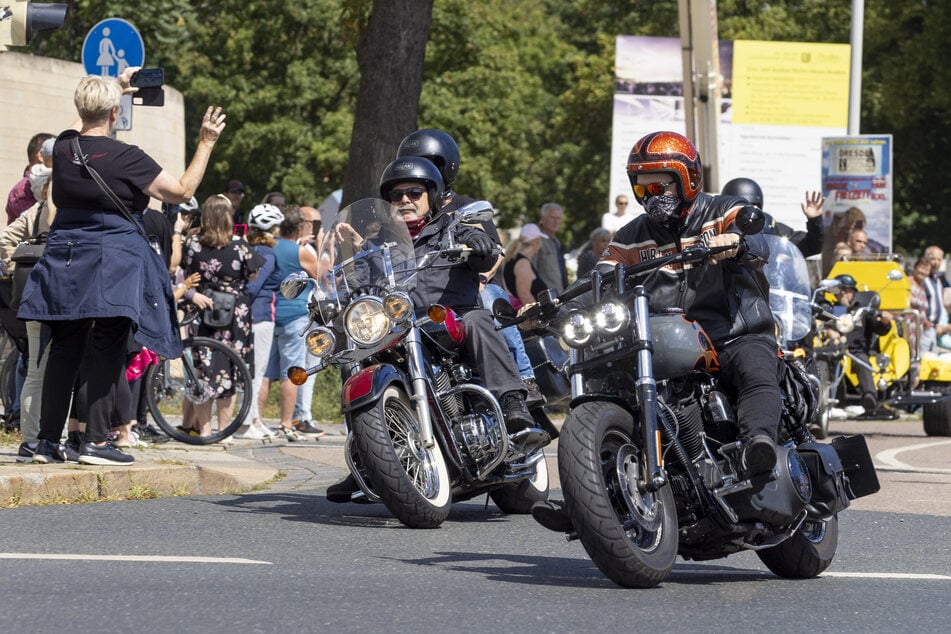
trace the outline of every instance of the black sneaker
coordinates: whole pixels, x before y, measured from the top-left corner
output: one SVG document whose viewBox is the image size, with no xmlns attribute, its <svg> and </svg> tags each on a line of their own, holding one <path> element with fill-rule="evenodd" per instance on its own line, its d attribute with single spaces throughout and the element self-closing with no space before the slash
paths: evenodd
<svg viewBox="0 0 951 634">
<path fill-rule="evenodd" d="M 77 455 L 82 445 L 85 441 L 83 432 L 79 431 L 71 431 L 67 433 L 67 438 L 65 446 L 74 450 Z"/>
<path fill-rule="evenodd" d="M 293 428 L 299 433 L 312 438 L 319 438 L 326 435 L 325 431 L 315 426 L 311 421 L 305 420 L 293 421 Z"/>
<path fill-rule="evenodd" d="M 79 453 L 78 460 L 80 464 L 110 466 L 108 465 L 125 466 L 131 465 L 135 460 L 133 456 L 123 453 L 110 442 L 100 445 L 90 442 L 85 442 L 82 446 Z"/>
<path fill-rule="evenodd" d="M 352 501 L 351 495 L 361 490 L 354 476 L 351 472 L 345 479 L 328 487 L 327 492 L 327 500 L 334 503 L 347 503 Z"/>
<path fill-rule="evenodd" d="M 18 449 L 17 462 L 32 462 L 38 442 L 22 442 Z"/>
<path fill-rule="evenodd" d="M 35 449 L 32 459 L 34 463 L 46 464 L 53 463 L 61 463 L 66 462 L 67 458 L 65 448 L 62 444 L 56 443 L 52 443 L 46 440 L 39 440 Z"/>
<path fill-rule="evenodd" d="M 525 398 L 526 406 L 530 409 L 542 406 L 547 402 L 538 385 L 534 377 L 528 377 L 521 380 L 523 385 L 523 386 L 527 393 Z"/>
<path fill-rule="evenodd" d="M 155 444 L 159 444 L 169 442 L 171 439 L 166 435 L 151 425 L 139 423 L 133 426 L 133 431 L 138 435 L 141 440 Z"/>
</svg>

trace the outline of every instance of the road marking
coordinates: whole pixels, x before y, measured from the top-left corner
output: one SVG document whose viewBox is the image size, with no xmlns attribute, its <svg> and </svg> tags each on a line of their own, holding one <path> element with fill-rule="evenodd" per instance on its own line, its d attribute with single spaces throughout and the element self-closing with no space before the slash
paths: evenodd
<svg viewBox="0 0 951 634">
<path fill-rule="evenodd" d="M 918 468 L 898 460 L 897 455 L 904 452 L 930 448 L 944 445 L 951 444 L 951 440 L 943 440 L 906 446 L 883 451 L 876 454 L 876 460 L 891 468 L 904 471 L 924 472 L 933 473 L 951 473 L 951 469 L 935 468 Z"/>
<path fill-rule="evenodd" d="M 168 563 L 214 563 L 264 565 L 271 565 L 271 562 L 239 558 L 228 558 L 193 556 L 130 555 L 126 556 L 116 555 L 92 555 L 45 553 L 0 553 L 0 559 L 64 560 L 87 561 L 143 562 Z"/>
<path fill-rule="evenodd" d="M 924 580 L 951 580 L 951 576 L 935 574 L 894 573 L 869 573 L 847 572 L 824 572 L 819 575 L 825 577 L 865 578 L 882 579 L 901 579 Z"/>
</svg>

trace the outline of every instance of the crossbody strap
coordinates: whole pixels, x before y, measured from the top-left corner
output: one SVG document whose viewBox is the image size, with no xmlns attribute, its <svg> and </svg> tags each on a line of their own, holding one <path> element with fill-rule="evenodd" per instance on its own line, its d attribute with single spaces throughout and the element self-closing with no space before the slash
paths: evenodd
<svg viewBox="0 0 951 634">
<path fill-rule="evenodd" d="M 133 225 L 148 245 L 149 240 L 141 226 L 134 219 L 126 207 L 110 187 L 105 182 L 100 175 L 93 167 L 89 166 L 79 144 L 78 136 L 71 139 L 71 147 L 74 154 L 82 164 L 83 166 L 124 217 Z"/>
</svg>

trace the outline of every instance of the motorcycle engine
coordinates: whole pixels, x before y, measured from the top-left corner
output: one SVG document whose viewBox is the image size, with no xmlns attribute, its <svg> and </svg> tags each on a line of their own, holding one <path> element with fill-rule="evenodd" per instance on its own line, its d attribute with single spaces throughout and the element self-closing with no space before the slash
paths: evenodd
<svg viewBox="0 0 951 634">
<path fill-rule="evenodd" d="M 492 457 L 496 454 L 499 441 L 497 430 L 498 426 L 489 415 L 478 413 L 469 413 L 459 417 L 453 426 L 453 431 L 458 445 L 464 448 L 471 459 L 478 463 Z"/>
</svg>

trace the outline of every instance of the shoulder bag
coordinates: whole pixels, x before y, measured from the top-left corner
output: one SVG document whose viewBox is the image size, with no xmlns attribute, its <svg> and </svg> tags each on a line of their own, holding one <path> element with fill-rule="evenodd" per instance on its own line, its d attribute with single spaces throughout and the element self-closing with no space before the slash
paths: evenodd
<svg viewBox="0 0 951 634">
<path fill-rule="evenodd" d="M 233 320 L 236 300 L 236 295 L 227 292 L 212 290 L 207 290 L 202 293 L 213 301 L 213 307 L 204 309 L 202 316 L 202 323 L 208 327 L 217 329 L 230 327 Z"/>
</svg>

